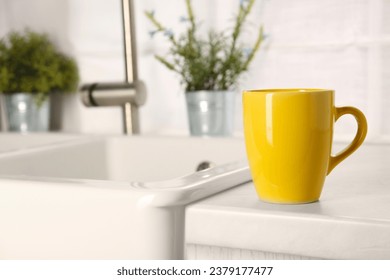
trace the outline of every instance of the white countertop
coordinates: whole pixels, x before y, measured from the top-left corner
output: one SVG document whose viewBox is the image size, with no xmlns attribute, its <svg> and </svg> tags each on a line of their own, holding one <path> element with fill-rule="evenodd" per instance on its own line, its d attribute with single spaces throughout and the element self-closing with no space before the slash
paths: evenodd
<svg viewBox="0 0 390 280">
<path fill-rule="evenodd" d="M 298 255 L 310 257 L 336 259 L 390 259 L 390 144 L 364 144 L 361 148 L 334 169 L 327 179 L 319 202 L 301 205 L 280 205 L 264 203 L 258 199 L 252 182 L 244 184 L 191 205 L 186 209 L 186 239 L 188 243 L 218 246 Z"/>
</svg>

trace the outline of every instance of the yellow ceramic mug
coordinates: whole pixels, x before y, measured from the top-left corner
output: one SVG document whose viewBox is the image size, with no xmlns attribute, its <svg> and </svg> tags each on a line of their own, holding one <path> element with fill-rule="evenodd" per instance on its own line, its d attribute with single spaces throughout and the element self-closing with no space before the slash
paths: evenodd
<svg viewBox="0 0 390 280">
<path fill-rule="evenodd" d="M 335 166 L 355 151 L 364 141 L 367 131 L 367 122 L 362 112 L 353 107 L 345 107 L 335 108 L 334 103 L 334 91 L 321 89 L 269 89 L 265 90 L 251 90 L 243 92 L 244 129 L 247 154 L 253 180 L 260 200 L 276 203 L 296 204 L 313 202 L 319 199 L 325 179 Z M 358 128 L 355 138 L 347 148 L 335 156 L 331 155 L 333 128 L 334 122 L 343 114 L 350 114 L 354 116 L 358 124 Z"/>
</svg>

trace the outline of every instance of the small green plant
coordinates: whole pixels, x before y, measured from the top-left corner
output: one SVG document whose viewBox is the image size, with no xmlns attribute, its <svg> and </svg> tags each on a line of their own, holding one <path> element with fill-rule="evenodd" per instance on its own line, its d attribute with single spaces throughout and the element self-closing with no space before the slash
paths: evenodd
<svg viewBox="0 0 390 280">
<path fill-rule="evenodd" d="M 239 37 L 243 28 L 244 23 L 251 11 L 255 0 L 241 0 L 232 33 L 210 31 L 205 39 L 198 36 L 198 26 L 195 19 L 192 7 L 191 0 L 186 0 L 187 18 L 181 19 L 189 24 L 185 33 L 176 38 L 172 31 L 163 26 L 155 17 L 154 12 L 145 12 L 146 17 L 151 21 L 155 28 L 151 33 L 152 36 L 157 33 L 162 33 L 167 37 L 171 44 L 170 50 L 167 57 L 155 55 L 156 59 L 169 69 L 179 74 L 182 83 L 184 84 L 186 91 L 209 90 L 226 90 L 232 88 L 236 83 L 241 74 L 247 71 L 250 64 L 264 39 L 263 28 L 260 26 L 253 48 L 248 50 L 238 43 Z"/>
<path fill-rule="evenodd" d="M 79 78 L 78 69 L 75 61 L 71 58 L 58 51 L 46 34 L 40 34 L 27 30 L 23 32 L 12 32 L 0 41 L 0 92 L 7 94 L 19 93 L 21 92 L 33 94 L 38 107 L 45 101 L 49 94 L 58 92 L 69 93 L 73 92 L 77 89 Z"/>
</svg>

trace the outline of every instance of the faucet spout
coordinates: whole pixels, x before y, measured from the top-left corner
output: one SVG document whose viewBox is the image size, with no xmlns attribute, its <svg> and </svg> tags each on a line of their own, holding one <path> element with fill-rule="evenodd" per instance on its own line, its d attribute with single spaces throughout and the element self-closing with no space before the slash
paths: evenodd
<svg viewBox="0 0 390 280">
<path fill-rule="evenodd" d="M 131 83 L 138 79 L 137 55 L 136 42 L 135 20 L 134 9 L 134 0 L 122 0 L 122 10 L 123 30 L 124 50 L 125 62 L 126 82 Z"/>
<path fill-rule="evenodd" d="M 88 107 L 109 106 L 121 106 L 123 113 L 123 130 L 125 134 L 140 134 L 139 113 L 139 107 L 143 105 L 146 101 L 146 88 L 144 83 L 138 79 L 137 57 L 134 12 L 134 5 L 133 0 L 122 0 L 123 32 L 124 49 L 125 67 L 125 81 L 118 83 L 96 83 L 83 85 L 81 88 L 81 95 L 84 105 Z"/>
</svg>

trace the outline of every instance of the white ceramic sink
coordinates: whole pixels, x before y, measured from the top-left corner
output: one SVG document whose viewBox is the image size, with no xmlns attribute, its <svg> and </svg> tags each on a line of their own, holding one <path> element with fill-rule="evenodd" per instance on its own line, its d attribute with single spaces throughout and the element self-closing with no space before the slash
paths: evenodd
<svg viewBox="0 0 390 280">
<path fill-rule="evenodd" d="M 243 139 L 209 139 L 182 137 L 83 137 L 65 142 L 12 151 L 0 154 L 0 259 L 176 259 L 184 257 L 184 241 L 185 237 L 184 220 L 185 206 L 191 203 L 251 180 L 246 162 Z M 196 166 L 203 161 L 215 163 L 215 167 L 199 172 L 195 172 Z"/>
<path fill-rule="evenodd" d="M 172 179 L 194 173 L 199 163 L 206 161 L 219 165 L 245 159 L 245 153 L 242 140 L 224 139 L 179 138 L 128 137 L 88 137 L 75 140 L 48 146 L 41 146 L 34 149 L 19 151 L 0 156 L 0 174 L 9 175 L 18 175 L 49 178 L 92 179 L 101 180 L 135 182 L 153 182 Z"/>
<path fill-rule="evenodd" d="M 68 141 L 78 139 L 83 136 L 54 133 L 37 133 L 31 134 L 9 133 L 0 133 L 0 153 L 10 151 L 18 151 L 33 147 L 46 146 L 55 143 L 59 143 Z"/>
</svg>

